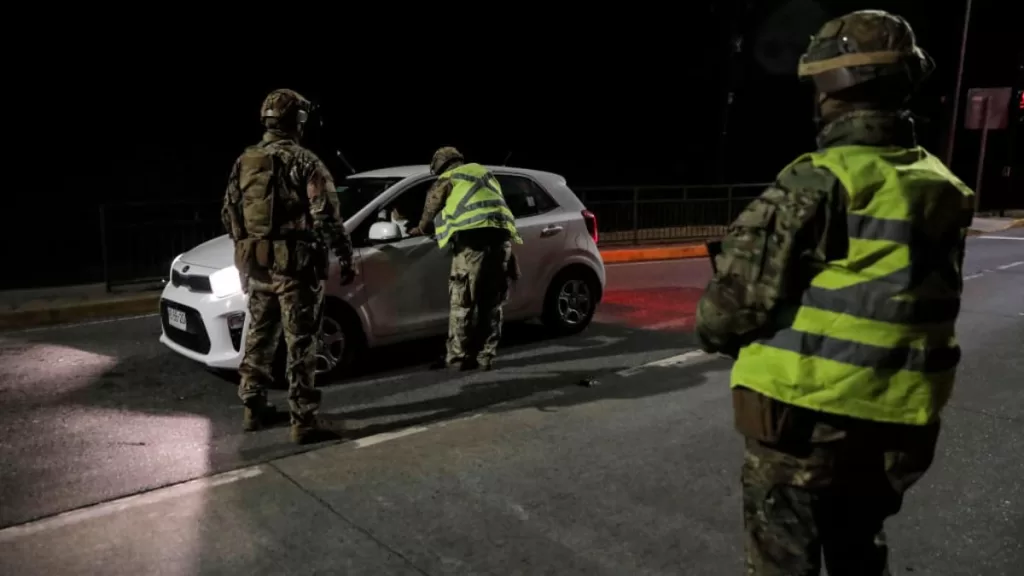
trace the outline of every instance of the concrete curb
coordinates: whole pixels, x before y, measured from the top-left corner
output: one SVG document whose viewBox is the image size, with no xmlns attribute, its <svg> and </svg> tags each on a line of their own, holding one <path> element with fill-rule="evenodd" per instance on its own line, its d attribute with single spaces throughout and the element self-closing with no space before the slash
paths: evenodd
<svg viewBox="0 0 1024 576">
<path fill-rule="evenodd" d="M 987 234 L 992 234 L 1011 229 L 1020 228 L 1024 227 L 1024 219 L 1016 219 L 1011 221 L 1006 225 L 1000 228 L 989 230 L 982 230 L 974 228 L 969 229 L 967 235 L 970 236 L 977 236 Z"/>
<path fill-rule="evenodd" d="M 705 244 L 688 244 L 684 245 L 650 246 L 631 248 L 609 248 L 601 250 L 601 255 L 605 264 L 638 262 L 683 259 L 701 258 L 709 256 Z"/>
<path fill-rule="evenodd" d="M 142 294 L 116 299 L 87 302 L 66 303 L 44 308 L 35 308 L 20 310 L 0 311 L 0 330 L 8 330 L 77 322 L 98 319 L 153 313 L 157 313 L 160 293 Z"/>
</svg>

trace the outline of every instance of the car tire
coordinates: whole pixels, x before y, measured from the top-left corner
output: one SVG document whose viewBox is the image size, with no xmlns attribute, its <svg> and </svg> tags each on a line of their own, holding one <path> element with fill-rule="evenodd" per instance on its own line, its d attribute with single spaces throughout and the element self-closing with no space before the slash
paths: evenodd
<svg viewBox="0 0 1024 576">
<path fill-rule="evenodd" d="M 325 302 L 325 309 L 321 334 L 322 341 L 316 347 L 316 374 L 315 381 L 317 385 L 328 383 L 340 375 L 352 375 L 356 367 L 356 360 L 359 356 L 359 351 L 365 347 L 365 340 L 357 315 L 345 304 L 330 298 Z M 274 367 L 274 389 L 287 389 L 287 377 L 286 373 L 287 357 L 286 345 L 282 336 L 275 356 Z"/>
<path fill-rule="evenodd" d="M 352 376 L 357 368 L 356 359 L 360 357 L 360 352 L 365 349 L 366 341 L 357 315 L 348 305 L 329 297 L 325 303 L 326 306 L 321 333 L 321 343 L 317 346 L 317 384 L 325 383 L 340 375 Z"/>
<path fill-rule="evenodd" d="M 545 298 L 542 320 L 548 329 L 559 335 L 570 335 L 582 332 L 592 322 L 600 296 L 600 286 L 596 275 L 587 267 L 578 265 L 569 267 L 559 272 L 548 287 Z"/>
</svg>

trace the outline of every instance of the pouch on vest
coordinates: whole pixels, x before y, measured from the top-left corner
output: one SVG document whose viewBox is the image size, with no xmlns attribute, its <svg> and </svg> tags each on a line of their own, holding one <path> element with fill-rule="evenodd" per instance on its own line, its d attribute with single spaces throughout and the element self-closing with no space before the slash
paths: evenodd
<svg viewBox="0 0 1024 576">
<path fill-rule="evenodd" d="M 776 206 L 760 199 L 755 199 L 736 219 L 729 229 L 725 250 L 716 261 L 720 275 L 734 275 L 751 282 L 759 281 L 765 273 L 774 271 L 767 270 L 768 244 L 776 238 Z"/>
<path fill-rule="evenodd" d="M 252 238 L 268 238 L 274 233 L 274 204 L 279 180 L 276 174 L 276 159 L 272 151 L 262 145 L 246 148 L 239 160 L 239 184 L 241 192 L 241 211 L 247 235 Z"/>
<path fill-rule="evenodd" d="M 272 250 L 272 245 L 270 241 L 264 240 L 255 240 L 252 246 L 252 261 L 261 268 L 267 270 L 271 269 L 274 262 L 274 256 Z"/>
<path fill-rule="evenodd" d="M 779 443 L 788 436 L 787 431 L 793 427 L 797 408 L 768 397 L 749 389 L 738 386 L 732 389 L 732 399 L 734 411 L 735 427 L 745 437 L 762 442 L 773 444 Z"/>
</svg>

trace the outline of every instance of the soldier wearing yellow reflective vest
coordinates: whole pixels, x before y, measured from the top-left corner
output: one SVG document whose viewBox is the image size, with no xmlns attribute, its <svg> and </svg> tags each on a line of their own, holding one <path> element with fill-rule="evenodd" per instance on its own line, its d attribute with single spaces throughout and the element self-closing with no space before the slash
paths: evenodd
<svg viewBox="0 0 1024 576">
<path fill-rule="evenodd" d="M 491 369 L 501 335 L 502 319 L 502 306 L 507 296 L 510 279 L 517 277 L 511 243 L 523 243 L 517 232 L 514 218 L 505 201 L 498 181 L 485 167 L 474 163 L 465 163 L 463 156 L 454 147 L 443 147 L 435 152 L 430 165 L 430 172 L 438 177 L 427 196 L 422 218 L 418 226 L 410 231 L 410 235 L 423 234 L 439 214 L 440 218 L 435 230 L 435 237 L 440 248 L 450 247 L 453 253 L 449 282 L 450 302 L 449 332 L 445 357 L 435 366 L 461 370 Z"/>
<path fill-rule="evenodd" d="M 966 231 L 973 216 L 974 194 L 936 158 L 916 144 L 913 120 L 903 109 L 915 86 L 934 69 L 904 18 L 867 9 L 825 23 L 801 59 L 798 75 L 814 82 L 819 149 L 796 159 L 731 225 L 716 259 L 716 273 L 698 307 L 696 331 L 704 349 L 736 357 L 731 380 L 736 427 L 747 439 L 742 474 L 748 575 L 819 575 L 823 557 L 829 574 L 888 575 L 883 521 L 899 511 L 905 491 L 932 465 L 941 411 L 950 396 L 960 355 L 954 329 L 959 310 Z"/>
</svg>

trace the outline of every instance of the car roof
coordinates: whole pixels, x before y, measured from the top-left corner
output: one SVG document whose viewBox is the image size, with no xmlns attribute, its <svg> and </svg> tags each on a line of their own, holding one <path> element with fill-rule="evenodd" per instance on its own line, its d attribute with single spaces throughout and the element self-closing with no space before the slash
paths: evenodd
<svg viewBox="0 0 1024 576">
<path fill-rule="evenodd" d="M 405 178 L 428 175 L 429 171 L 429 165 L 423 164 L 383 168 L 354 174 L 347 178 Z M 484 165 L 489 171 L 527 175 L 545 181 L 555 181 L 565 184 L 565 179 L 560 175 L 549 172 L 516 167 Z"/>
</svg>

